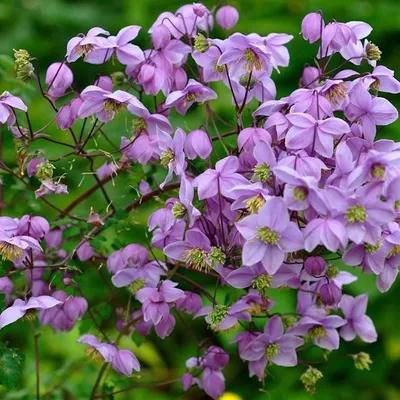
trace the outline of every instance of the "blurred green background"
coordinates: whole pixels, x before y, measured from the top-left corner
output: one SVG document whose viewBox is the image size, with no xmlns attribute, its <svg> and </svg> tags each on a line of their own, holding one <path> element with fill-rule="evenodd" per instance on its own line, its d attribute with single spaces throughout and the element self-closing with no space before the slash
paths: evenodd
<svg viewBox="0 0 400 400">
<path fill-rule="evenodd" d="M 9 58 L 13 54 L 12 49 L 25 48 L 38 59 L 42 78 L 48 65 L 64 58 L 67 40 L 81 32 L 86 33 L 92 26 L 100 26 L 115 34 L 124 26 L 136 23 L 144 28 L 135 43 L 145 48 L 149 42 L 147 31 L 159 13 L 166 10 L 174 12 L 184 2 L 175 0 L 78 0 L 0 0 L 0 88 L 22 96 L 28 104 L 35 129 L 44 126 L 54 115 L 48 104 L 38 96 L 34 83 L 23 85 L 14 80 Z M 391 69 L 399 69 L 400 31 L 400 2 L 396 0 L 365 1 L 349 0 L 249 0 L 229 2 L 240 11 L 240 20 L 236 30 L 245 33 L 256 32 L 263 35 L 273 32 L 285 32 L 295 36 L 288 46 L 291 57 L 290 66 L 273 75 L 278 89 L 278 96 L 285 96 L 297 87 L 302 68 L 307 63 L 312 64 L 317 48 L 309 45 L 299 36 L 301 20 L 306 13 L 320 9 L 324 12 L 325 20 L 335 19 L 342 22 L 360 20 L 370 23 L 374 29 L 369 39 L 379 46 L 383 53 L 381 63 Z M 400 286 L 398 282 L 383 296 L 377 292 L 373 276 L 362 276 L 356 283 L 347 288 L 348 293 L 355 295 L 368 291 L 370 298 L 368 313 L 374 321 L 379 335 L 379 341 L 371 346 L 357 340 L 350 344 L 342 343 L 339 356 L 364 351 L 370 353 L 374 363 L 370 372 L 356 370 L 351 359 L 346 358 L 320 365 L 324 378 L 318 385 L 318 391 L 314 398 L 324 400 L 332 399 L 393 400 L 400 399 L 400 324 L 397 314 L 400 303 Z M 55 334 L 48 328 L 42 328 L 40 337 L 41 389 L 44 399 L 87 399 L 100 367 L 84 356 L 84 346 L 77 344 L 79 328 L 68 334 Z M 159 381 L 180 376 L 184 371 L 184 361 L 195 354 L 195 347 L 185 329 L 179 323 L 175 333 L 162 342 L 153 334 L 139 347 L 128 337 L 121 344 L 135 351 L 145 368 L 141 376 L 145 381 Z M 308 397 L 298 379 L 305 367 L 287 368 L 271 368 L 262 392 L 256 379 L 249 379 L 246 365 L 232 354 L 230 366 L 225 370 L 227 390 L 247 400 L 270 399 L 304 400 Z M 24 365 L 23 385 L 9 394 L 0 391 L 1 399 L 34 399 L 35 383 L 33 341 L 26 324 L 20 322 L 1 331 L 0 340 L 22 350 L 28 356 Z M 161 200 L 127 217 L 131 227 L 113 225 L 109 227 L 103 237 L 108 252 L 132 242 L 146 243 L 145 230 L 142 226 L 151 210 L 161 205 Z M 6 203 L 11 204 L 2 214 L 14 216 L 32 212 L 52 218 L 54 212 L 40 204 L 15 181 L 3 175 Z M 92 178 L 80 172 L 88 169 L 87 161 L 69 159 L 57 164 L 59 175 L 64 174 L 71 194 L 50 200 L 62 208 L 94 183 Z M 104 319 L 105 325 L 112 329 L 115 318 L 111 308 L 103 307 L 105 286 L 96 272 L 82 264 L 78 265 L 86 271 L 80 282 L 85 289 L 89 302 Z M 137 198 L 136 187 L 143 175 L 142 168 L 135 167 L 128 173 L 122 174 L 115 186 L 111 183 L 106 186 L 116 206 L 120 207 Z M 154 390 L 138 389 L 115 397 L 119 399 L 145 399 L 149 396 L 157 400 L 186 399 L 206 399 L 202 393 L 194 390 L 184 396 L 179 384 Z M 78 60 L 72 67 L 77 85 L 81 89 L 92 82 L 100 67 L 87 65 Z M 119 117 L 105 128 L 112 141 L 118 146 L 120 137 L 129 134 L 127 117 Z M 173 116 L 173 124 L 192 130 L 201 123 L 203 114 L 194 108 L 184 118 Z M 296 304 L 292 293 L 283 289 L 272 296 L 278 303 L 276 311 L 291 312 Z M 221 86 L 215 108 L 226 120 L 232 119 L 229 93 Z M 105 206 L 102 196 L 95 194 L 75 214 L 85 217 L 89 206 L 94 206 L 97 212 L 104 212 Z M 10 133 L 3 131 L 4 145 L 4 161 L 11 166 L 15 166 L 15 155 Z M 65 154 L 65 150 L 47 146 L 43 142 L 35 146 L 50 158 Z M 398 122 L 380 132 L 382 137 L 398 139 L 400 135 L 400 124 Z M 139 380 L 136 376 L 132 381 L 112 373 L 109 378 L 119 389 Z M 214 342 L 224 345 L 233 354 L 236 348 L 228 344 L 233 335 L 216 335 Z M 199 335 L 208 334 L 203 321 L 190 322 Z M 53 126 L 45 132 L 58 138 L 67 133 L 56 133 Z M 109 64 L 102 71 L 106 73 L 123 68 Z M 214 37 L 225 37 L 226 33 L 216 28 Z M 321 359 L 321 354 L 317 352 L 303 357 Z M 98 147 L 107 148 L 107 144 L 99 138 Z M 400 101 L 389 95 L 390 100 L 398 106 Z M 65 245 L 68 251 L 74 244 L 73 240 Z M 226 396 L 226 400 L 236 400 L 235 397 Z M 213 3 L 207 0 L 206 5 L 212 7 Z M 219 295 L 224 299 L 223 289 Z M 32 186 L 39 183 L 32 180 Z"/>
</svg>

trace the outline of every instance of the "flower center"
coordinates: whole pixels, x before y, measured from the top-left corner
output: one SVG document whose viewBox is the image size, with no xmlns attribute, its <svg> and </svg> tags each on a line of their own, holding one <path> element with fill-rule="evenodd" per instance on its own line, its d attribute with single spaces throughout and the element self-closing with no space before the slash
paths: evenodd
<svg viewBox="0 0 400 400">
<path fill-rule="evenodd" d="M 223 73 L 225 69 L 225 65 L 219 65 L 217 64 L 217 60 L 216 60 L 213 65 L 215 71 L 219 73 Z"/>
<path fill-rule="evenodd" d="M 265 226 L 263 227 L 258 228 L 256 236 L 257 238 L 267 244 L 275 245 L 279 242 L 280 236 L 278 233 L 268 227 Z"/>
<path fill-rule="evenodd" d="M 187 102 L 195 102 L 197 99 L 197 94 L 190 92 L 189 92 L 186 97 Z"/>
<path fill-rule="evenodd" d="M 338 275 L 340 271 L 337 267 L 333 265 L 329 265 L 329 266 L 326 272 L 326 276 L 330 279 L 334 278 Z"/>
<path fill-rule="evenodd" d="M 111 118 L 115 112 L 116 115 L 120 112 L 124 111 L 127 109 L 127 105 L 124 103 L 118 102 L 113 99 L 106 99 L 103 104 L 104 111 L 107 118 Z"/>
<path fill-rule="evenodd" d="M 256 53 L 251 49 L 247 48 L 249 49 L 244 50 L 243 55 L 246 61 L 244 67 L 247 72 L 252 72 L 254 68 L 255 70 L 259 71 L 263 69 L 263 64 Z"/>
<path fill-rule="evenodd" d="M 369 243 L 364 244 L 364 248 L 367 253 L 372 254 L 376 253 L 381 248 L 382 244 L 381 239 L 378 239 L 377 244 L 375 245 L 367 244 Z"/>
<path fill-rule="evenodd" d="M 210 325 L 214 328 L 217 327 L 228 314 L 228 306 L 224 305 L 216 305 L 215 307 L 209 314 Z"/>
<path fill-rule="evenodd" d="M 172 209 L 172 212 L 175 218 L 178 219 L 183 219 L 185 216 L 187 212 L 187 211 L 186 207 L 182 204 L 178 202 L 176 203 L 175 203 Z"/>
<path fill-rule="evenodd" d="M 0 253 L 2 257 L 3 260 L 8 260 L 10 261 L 15 260 L 21 257 L 23 253 L 23 250 L 15 245 L 4 241 L 0 243 Z"/>
<path fill-rule="evenodd" d="M 265 355 L 267 359 L 271 359 L 278 355 L 280 350 L 280 348 L 279 344 L 275 343 L 272 343 L 268 345 L 265 350 Z"/>
<path fill-rule="evenodd" d="M 85 350 L 85 355 L 86 355 L 96 361 L 98 361 L 103 362 L 104 360 L 103 356 L 94 348 L 93 348 L 90 347 Z"/>
<path fill-rule="evenodd" d="M 143 131 L 147 129 L 147 125 L 144 119 L 142 118 L 134 118 L 132 121 L 132 127 L 131 127 L 133 135 L 134 134 L 138 134 Z"/>
<path fill-rule="evenodd" d="M 380 80 L 377 78 L 375 78 L 375 80 L 371 85 L 370 87 L 373 91 L 378 92 L 379 92 L 380 88 Z"/>
<path fill-rule="evenodd" d="M 360 205 L 355 205 L 347 210 L 346 215 L 346 219 L 347 219 L 349 223 L 353 224 L 354 223 L 364 223 L 366 220 L 368 216 L 367 212 L 364 206 Z"/>
<path fill-rule="evenodd" d="M 328 89 L 328 90 L 325 95 L 325 96 L 332 105 L 339 105 L 342 100 L 346 97 L 346 92 L 347 88 L 346 84 L 342 82 L 337 85 L 335 85 Z"/>
<path fill-rule="evenodd" d="M 382 52 L 380 51 L 379 47 L 372 43 L 368 43 L 367 47 L 366 48 L 366 55 L 369 60 L 377 61 L 380 60 Z"/>
<path fill-rule="evenodd" d="M 167 168 L 170 162 L 174 159 L 175 155 L 171 148 L 166 149 L 161 155 L 160 160 L 161 165 L 165 168 Z"/>
<path fill-rule="evenodd" d="M 144 279 L 140 278 L 138 279 L 137 279 L 130 284 L 128 288 L 130 292 L 135 296 L 138 291 L 146 286 L 146 283 Z"/>
<path fill-rule="evenodd" d="M 301 202 L 305 200 L 306 199 L 308 195 L 308 191 L 306 188 L 300 187 L 295 187 L 293 190 L 293 194 L 295 199 L 297 202 Z"/>
<path fill-rule="evenodd" d="M 196 270 L 210 270 L 210 266 L 208 265 L 206 261 L 207 253 L 203 250 L 202 249 L 197 247 L 198 248 L 192 248 L 194 249 L 184 251 L 183 256 L 183 261 L 189 265 L 191 267 Z"/>
<path fill-rule="evenodd" d="M 26 312 L 22 318 L 23 321 L 35 321 L 37 317 L 37 310 L 35 309 L 30 309 L 26 311 Z"/>
<path fill-rule="evenodd" d="M 272 276 L 266 274 L 262 274 L 255 278 L 252 282 L 252 287 L 262 294 L 266 294 L 266 290 L 270 287 L 272 280 Z"/>
<path fill-rule="evenodd" d="M 268 181 L 271 175 L 271 170 L 269 165 L 265 163 L 262 163 L 254 168 L 254 172 L 259 181 L 264 182 Z"/>
<path fill-rule="evenodd" d="M 76 54 L 83 55 L 85 55 L 89 53 L 94 48 L 93 45 L 89 44 L 85 44 L 87 45 L 81 45 L 77 46 L 75 50 Z"/>
<path fill-rule="evenodd" d="M 396 200 L 398 201 L 395 201 L 395 210 L 400 210 L 400 200 Z"/>
<path fill-rule="evenodd" d="M 399 255 L 400 255 L 400 245 L 394 245 L 393 249 L 391 250 L 387 256 L 387 258 L 393 257 Z"/>
<path fill-rule="evenodd" d="M 321 339 L 327 336 L 327 332 L 325 328 L 322 326 L 315 326 L 308 331 L 308 337 L 312 339 Z"/>
<path fill-rule="evenodd" d="M 379 164 L 374 164 L 371 170 L 371 174 L 374 178 L 379 179 L 383 178 L 385 174 L 385 168 L 383 165 Z"/>
<path fill-rule="evenodd" d="M 265 203 L 265 199 L 261 196 L 259 195 L 257 195 L 245 201 L 246 206 L 248 210 L 251 214 L 257 213 L 264 204 Z"/>
<path fill-rule="evenodd" d="M 216 265 L 217 264 L 224 265 L 226 261 L 226 256 L 224 252 L 223 252 L 221 248 L 213 246 L 208 256 L 209 261 L 210 261 L 212 266 Z"/>
</svg>

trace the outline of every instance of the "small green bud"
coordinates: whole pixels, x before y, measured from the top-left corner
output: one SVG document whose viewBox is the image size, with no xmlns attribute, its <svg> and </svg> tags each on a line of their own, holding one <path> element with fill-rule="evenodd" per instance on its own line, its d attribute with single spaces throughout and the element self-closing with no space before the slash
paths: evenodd
<svg viewBox="0 0 400 400">
<path fill-rule="evenodd" d="M 257 80 L 256 78 L 252 76 L 250 78 L 250 74 L 244 74 L 246 75 L 242 75 L 239 80 L 240 85 L 246 88 L 248 87 L 250 91 L 250 89 L 254 88 L 257 82 Z"/>
<path fill-rule="evenodd" d="M 360 353 L 352 355 L 352 357 L 354 361 L 355 368 L 359 369 L 360 370 L 370 370 L 370 366 L 373 363 L 371 359 L 369 354 L 364 352 L 360 352 Z"/>
<path fill-rule="evenodd" d="M 201 53 L 203 53 L 207 51 L 210 47 L 211 46 L 210 42 L 203 34 L 199 33 L 195 39 L 194 48 L 197 51 Z"/>
<path fill-rule="evenodd" d="M 326 272 L 326 276 L 330 279 L 334 278 L 338 275 L 340 271 L 339 268 L 333 265 L 329 265 L 327 270 Z"/>
<path fill-rule="evenodd" d="M 311 394 L 315 394 L 316 392 L 316 387 L 315 387 L 317 383 L 323 376 L 322 372 L 316 368 L 310 367 L 301 375 L 300 380 L 304 386 L 306 391 Z"/>
<path fill-rule="evenodd" d="M 115 86 L 121 86 L 126 82 L 126 78 L 124 73 L 120 71 L 115 72 L 111 73 L 111 77 L 112 81 Z"/>
<path fill-rule="evenodd" d="M 34 68 L 31 62 L 30 63 L 31 58 L 29 53 L 25 49 L 15 50 L 14 48 L 14 59 L 15 57 L 14 70 L 15 70 L 17 79 L 22 80 L 20 81 L 26 82 L 30 80 L 34 72 Z"/>
<path fill-rule="evenodd" d="M 37 165 L 37 171 L 36 175 L 40 181 L 52 179 L 54 170 L 56 169 L 56 167 L 48 161 L 46 161 Z"/>
<path fill-rule="evenodd" d="M 295 316 L 291 315 L 282 315 L 281 318 L 283 324 L 285 328 L 286 329 L 287 329 L 295 325 L 297 321 L 297 319 Z"/>
</svg>

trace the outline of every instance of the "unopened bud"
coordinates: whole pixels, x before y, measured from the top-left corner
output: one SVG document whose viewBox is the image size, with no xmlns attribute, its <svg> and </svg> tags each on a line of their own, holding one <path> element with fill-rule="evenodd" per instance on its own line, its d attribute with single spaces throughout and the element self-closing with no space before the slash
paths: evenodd
<svg viewBox="0 0 400 400">
<path fill-rule="evenodd" d="M 119 71 L 111 73 L 111 77 L 113 85 L 117 86 L 121 86 L 126 82 L 126 78 L 124 73 Z"/>
</svg>

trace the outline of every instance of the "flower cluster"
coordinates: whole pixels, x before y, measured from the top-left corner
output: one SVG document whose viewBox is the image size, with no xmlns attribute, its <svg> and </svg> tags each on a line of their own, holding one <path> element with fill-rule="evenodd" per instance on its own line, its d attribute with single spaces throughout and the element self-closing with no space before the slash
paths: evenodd
<svg viewBox="0 0 400 400">
<path fill-rule="evenodd" d="M 117 349 L 121 338 L 134 332 L 146 337 L 153 330 L 161 340 L 172 334 L 181 321 L 194 338 L 198 356 L 187 361 L 182 383 L 185 391 L 196 385 L 216 400 L 225 390 L 224 370 L 231 357 L 220 347 L 219 336 L 234 331 L 232 343 L 238 343 L 235 355 L 248 365 L 249 373 L 263 382 L 269 366 L 295 367 L 299 362 L 299 352 L 315 346 L 324 350 L 324 355 L 340 349 L 340 341 L 359 339 L 370 344 L 378 339 L 372 320 L 366 315 L 368 294 L 353 297 L 344 293 L 360 272 L 373 276 L 381 293 L 389 290 L 397 277 L 400 260 L 400 144 L 379 137 L 381 129 L 397 120 L 398 111 L 381 93 L 400 94 L 400 83 L 389 68 L 377 64 L 382 55 L 378 47 L 366 39 L 373 29 L 365 22 L 325 22 L 320 12 L 308 14 L 300 25 L 303 38 L 311 43 L 319 42 L 315 66 L 305 66 L 298 87 L 289 96 L 278 98 L 273 76 L 289 64 L 288 44 L 294 37 L 280 32 L 267 35 L 232 33 L 224 39 L 213 38 L 214 13 L 219 27 L 230 31 L 239 20 L 239 12 L 230 5 L 208 10 L 202 3 L 184 5 L 174 13 L 163 12 L 150 28 L 151 46 L 145 50 L 134 44 L 141 28 L 134 25 L 123 28 L 114 36 L 99 26 L 68 41 L 65 59 L 48 67 L 43 95 L 56 111 L 55 121 L 71 140 L 62 144 L 28 125 L 20 126 L 16 121 L 16 111 L 29 113 L 24 101 L 5 92 L 0 97 L 0 123 L 7 124 L 17 143 L 18 174 L 1 162 L 0 168 L 29 186 L 22 173 L 25 168 L 33 186 L 40 184 L 35 197 L 53 207 L 47 196 L 68 194 L 67 186 L 53 175 L 58 162 L 29 150 L 31 143 L 41 139 L 71 148 L 67 157 L 88 159 L 95 185 L 65 208 L 51 224 L 43 217 L 26 215 L 19 219 L 0 217 L 0 254 L 10 268 L 0 280 L 0 291 L 6 294 L 7 307 L 0 316 L 0 328 L 40 310 L 39 323 L 60 331 L 70 331 L 82 317 L 93 321 L 98 337 L 87 333 L 80 339 L 116 371 L 128 377 L 141 366 L 132 351 Z M 127 244 L 117 238 L 109 247 L 99 246 L 98 234 L 146 202 L 171 194 L 148 218 L 146 240 L 132 236 Z M 104 325 L 90 309 L 79 276 L 94 265 L 113 294 L 114 315 Z M 73 82 L 73 63 L 80 59 L 89 64 L 104 64 L 111 60 L 120 68 L 110 76 L 99 76 L 80 92 L 70 88 Z M 118 177 L 133 167 L 142 171 L 141 179 L 124 210 L 117 209 L 105 186 L 111 180 L 118 188 Z M 125 118 L 130 134 L 119 138 L 115 151 L 89 150 L 86 145 L 105 135 L 116 118 Z M 297 308 L 275 313 L 274 292 L 287 287 L 297 295 Z M 102 192 L 108 207 L 94 207 L 83 217 L 70 212 L 97 190 Z M 230 94 L 232 115 L 227 121 L 213 108 L 222 89 Z M 322 373 L 311 366 L 300 378 L 310 393 Z M 188 127 L 182 116 L 192 111 L 206 113 L 201 125 Z M 368 369 L 371 361 L 366 353 L 351 355 L 357 368 Z M 206 339 L 199 341 L 191 317 L 209 327 Z M 12 278 L 20 273 L 25 279 L 23 296 Z M 362 63 L 370 64 L 365 74 L 341 66 L 355 68 Z M 118 334 L 113 339 L 110 326 L 113 322 Z M 335 58 L 342 59 L 339 67 L 332 67 Z M 40 81 L 39 72 L 28 69 Z M 73 250 L 66 244 L 75 238 Z M 109 276 L 100 269 L 105 263 Z"/>
</svg>

